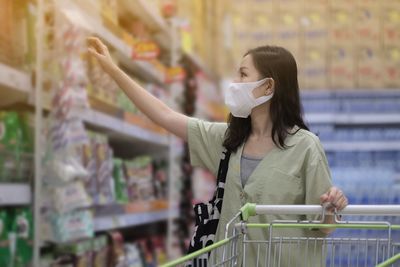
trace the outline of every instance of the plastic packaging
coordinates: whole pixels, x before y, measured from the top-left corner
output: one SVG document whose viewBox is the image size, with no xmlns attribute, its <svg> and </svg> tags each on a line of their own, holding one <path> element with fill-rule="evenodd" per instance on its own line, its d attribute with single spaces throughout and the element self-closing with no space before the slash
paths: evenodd
<svg viewBox="0 0 400 267">
<path fill-rule="evenodd" d="M 65 213 L 80 208 L 84 208 L 88 207 L 93 203 L 87 194 L 81 181 L 77 181 L 62 187 L 57 187 L 52 189 L 52 197 L 54 205 L 55 210 L 60 213 Z"/>
<path fill-rule="evenodd" d="M 114 159 L 113 162 L 114 162 L 113 175 L 115 187 L 115 193 L 116 201 L 120 203 L 127 203 L 128 201 L 128 196 L 126 180 L 123 169 L 123 163 L 121 159 Z"/>
<path fill-rule="evenodd" d="M 10 252 L 8 236 L 9 232 L 9 227 L 10 219 L 9 215 L 5 209 L 1 209 L 3 210 L 0 210 L 0 266 L 4 266 L 7 267 L 11 260 L 11 256 Z"/>
</svg>

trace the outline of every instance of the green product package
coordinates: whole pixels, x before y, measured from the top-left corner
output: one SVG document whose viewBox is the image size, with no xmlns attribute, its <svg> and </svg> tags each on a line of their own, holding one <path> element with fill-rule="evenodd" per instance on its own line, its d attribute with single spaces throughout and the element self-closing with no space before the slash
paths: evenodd
<svg viewBox="0 0 400 267">
<path fill-rule="evenodd" d="M 12 225 L 12 230 L 15 234 L 15 250 L 14 267 L 23 267 L 27 266 L 31 263 L 33 252 L 33 218 L 32 213 L 30 208 L 21 208 L 16 210 L 14 219 Z"/>
<path fill-rule="evenodd" d="M 8 235 L 9 233 L 9 216 L 8 212 L 4 209 L 0 210 L 0 266 L 5 266 L 5 267 L 9 266 L 10 260 L 11 259 L 9 243 Z"/>
<path fill-rule="evenodd" d="M 27 123 L 28 114 L 24 113 L 20 114 L 16 112 L 1 112 L 0 115 L 0 180 L 16 180 L 27 179 L 32 169 L 32 157 L 31 157 L 33 149 L 32 132 Z"/>
<path fill-rule="evenodd" d="M 113 175 L 115 187 L 115 194 L 117 202 L 122 203 L 126 203 L 128 202 L 128 198 L 127 185 L 126 180 L 124 176 L 123 165 L 123 161 L 120 159 L 113 159 L 114 165 L 113 171 Z"/>
<path fill-rule="evenodd" d="M 18 164 L 20 159 L 21 151 L 20 146 L 22 138 L 22 132 L 19 123 L 19 118 L 17 112 L 4 112 L 1 114 L 0 137 L 0 176 L 2 180 L 8 180 L 13 179 L 17 176 L 18 168 Z"/>
</svg>

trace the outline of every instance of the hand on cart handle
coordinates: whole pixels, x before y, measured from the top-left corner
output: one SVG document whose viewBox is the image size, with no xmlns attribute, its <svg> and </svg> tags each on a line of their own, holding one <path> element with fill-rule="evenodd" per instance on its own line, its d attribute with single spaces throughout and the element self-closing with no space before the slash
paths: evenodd
<svg viewBox="0 0 400 267">
<path fill-rule="evenodd" d="M 88 48 L 88 52 L 98 60 L 104 71 L 108 73 L 113 70 L 116 66 L 112 59 L 112 58 L 107 47 L 99 38 L 95 37 L 89 37 L 88 39 L 87 37 Z"/>
<path fill-rule="evenodd" d="M 320 196 L 320 204 L 322 205 L 327 204 L 331 204 L 327 207 L 327 211 L 331 212 L 338 211 L 339 211 L 345 208 L 348 204 L 348 200 L 346 196 L 344 195 L 343 191 L 336 187 L 331 187 L 327 192 Z"/>
</svg>

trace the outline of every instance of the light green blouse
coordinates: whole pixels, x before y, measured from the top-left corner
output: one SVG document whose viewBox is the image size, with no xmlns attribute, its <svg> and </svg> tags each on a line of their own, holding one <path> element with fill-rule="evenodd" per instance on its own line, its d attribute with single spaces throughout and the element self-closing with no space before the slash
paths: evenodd
<svg viewBox="0 0 400 267">
<path fill-rule="evenodd" d="M 225 226 L 235 215 L 244 204 L 248 202 L 259 204 L 281 205 L 288 204 L 320 204 L 319 197 L 331 187 L 331 177 L 326 157 L 318 137 L 308 131 L 301 129 L 296 133 L 286 137 L 285 144 L 289 147 L 285 149 L 274 148 L 265 156 L 250 176 L 246 184 L 242 187 L 240 175 L 240 162 L 244 144 L 236 152 L 231 155 L 226 182 L 222 211 L 216 235 L 216 241 L 223 239 L 225 234 Z M 227 127 L 227 123 L 213 123 L 191 118 L 188 124 L 188 139 L 191 162 L 193 166 L 206 168 L 215 174 L 217 173 L 221 154 L 223 149 L 222 145 Z M 324 266 L 325 261 L 320 250 L 321 244 L 313 244 L 307 250 L 305 245 L 290 245 L 291 249 L 286 244 L 281 247 L 280 266 Z M 266 244 L 259 247 L 255 244 L 246 246 L 246 266 L 256 266 L 256 258 L 259 254 L 260 266 L 264 266 L 266 254 Z M 273 236 L 300 237 L 326 237 L 323 233 L 319 231 L 304 229 L 287 229 L 283 230 L 274 230 Z M 248 220 L 252 223 L 269 223 L 275 220 L 305 220 L 305 216 L 289 215 L 260 215 Z M 265 229 L 250 229 L 248 235 L 249 239 L 268 241 L 269 232 Z"/>
</svg>

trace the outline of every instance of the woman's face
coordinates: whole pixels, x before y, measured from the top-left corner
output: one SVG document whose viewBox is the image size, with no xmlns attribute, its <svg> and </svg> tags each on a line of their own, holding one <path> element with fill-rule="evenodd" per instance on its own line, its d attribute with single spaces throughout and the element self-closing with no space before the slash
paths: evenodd
<svg viewBox="0 0 400 267">
<path fill-rule="evenodd" d="M 252 57 L 250 54 L 245 56 L 242 60 L 236 76 L 234 82 L 240 83 L 249 82 L 254 82 L 260 80 L 260 74 L 256 68 L 255 68 Z"/>
<path fill-rule="evenodd" d="M 261 75 L 254 65 L 252 56 L 249 54 L 244 57 L 243 58 L 239 68 L 235 79 L 234 82 L 239 83 L 254 82 L 258 81 L 262 79 Z M 257 98 L 267 94 L 271 92 L 266 91 L 267 88 L 265 84 L 253 90 L 253 95 Z"/>
</svg>

